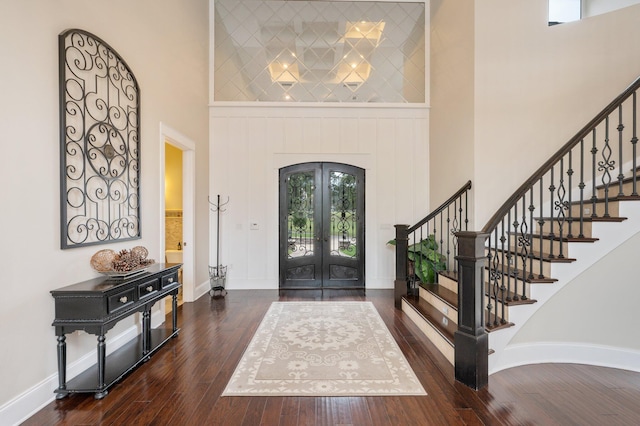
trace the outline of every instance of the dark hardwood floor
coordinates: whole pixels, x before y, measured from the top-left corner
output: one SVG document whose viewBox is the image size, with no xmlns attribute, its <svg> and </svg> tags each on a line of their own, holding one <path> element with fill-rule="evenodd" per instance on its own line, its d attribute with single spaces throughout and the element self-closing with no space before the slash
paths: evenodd
<svg viewBox="0 0 640 426">
<path fill-rule="evenodd" d="M 202 297 L 193 303 L 185 303 L 179 310 L 180 335 L 166 345 L 147 362 L 113 387 L 103 400 L 95 400 L 92 395 L 74 395 L 54 401 L 22 424 L 29 425 L 315 425 L 640 425 L 640 373 L 597 367 L 567 364 L 548 364 L 519 367 L 491 375 L 488 388 L 476 392 L 454 381 L 453 369 L 401 311 L 393 307 L 393 290 L 369 290 L 365 293 L 346 291 L 291 291 L 284 293 L 266 291 L 231 291 L 223 298 Z M 270 303 L 277 300 L 368 300 L 373 302 L 427 391 L 426 397 L 219 397 Z"/>
</svg>

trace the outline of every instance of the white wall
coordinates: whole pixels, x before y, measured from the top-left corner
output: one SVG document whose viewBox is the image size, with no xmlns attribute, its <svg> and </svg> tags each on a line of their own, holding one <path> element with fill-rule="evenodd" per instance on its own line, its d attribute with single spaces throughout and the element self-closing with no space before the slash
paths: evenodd
<svg viewBox="0 0 640 426">
<path fill-rule="evenodd" d="M 54 305 L 50 290 L 97 276 L 88 263 L 92 254 L 103 248 L 117 249 L 143 245 L 150 249 L 150 257 L 161 259 L 160 207 L 161 202 L 160 147 L 159 122 L 163 122 L 187 135 L 197 143 L 197 226 L 200 232 L 196 242 L 198 257 L 198 281 L 207 280 L 208 242 L 208 210 L 206 204 L 208 177 L 207 109 L 208 59 L 208 2 L 204 0 L 173 1 L 169 0 L 93 0 L 3 0 L 0 9 L 0 56 L 2 63 L 0 74 L 0 126 L 4 160 L 0 172 L 3 206 L 1 220 L 2 297 L 0 297 L 0 321 L 3 325 L 3 348 L 0 352 L 0 412 L 0 423 L 10 422 L 7 412 L 20 399 L 22 411 L 37 408 L 29 405 L 28 394 L 46 386 L 46 398 L 54 398 L 52 385 L 57 385 L 56 342 L 53 329 Z M 103 39 L 119 53 L 133 70 L 141 89 L 141 240 L 84 248 L 60 250 L 59 178 L 58 34 L 69 28 L 82 28 Z M 88 353 L 95 361 L 96 336 L 72 334 L 68 338 L 68 360 L 71 364 Z M 107 347 L 111 338 L 131 326 L 134 321 L 126 321 L 107 334 Z"/>
<path fill-rule="evenodd" d="M 640 74 L 640 33 L 635 28 L 640 20 L 640 5 L 579 21 L 549 27 L 546 20 L 547 2 L 515 2 L 508 0 L 488 0 L 475 3 L 475 84 L 474 175 L 476 222 L 480 228 L 519 185 Z"/>
<path fill-rule="evenodd" d="M 278 289 L 278 168 L 297 163 L 315 161 L 332 161 L 355 165 L 365 169 L 366 191 L 366 271 L 366 288 L 392 287 L 395 272 L 393 248 L 385 243 L 395 237 L 394 224 L 413 224 L 428 212 L 429 164 L 428 141 L 428 111 L 423 107 L 356 107 L 326 107 L 314 105 L 289 105 L 251 106 L 239 104 L 235 106 L 215 106 L 211 108 L 211 193 L 229 197 L 230 201 L 221 217 L 221 263 L 229 267 L 227 288 Z M 258 223 L 259 230 L 249 230 L 249 223 Z M 212 259 L 215 260 L 215 241 L 212 241 Z"/>
<path fill-rule="evenodd" d="M 626 348 L 637 352 L 640 358 L 640 339 L 630 338 L 636 332 L 637 316 L 637 302 L 640 298 L 640 286 L 637 279 L 637 255 L 640 251 L 640 232 L 629 239 L 566 285 L 529 320 L 510 343 L 518 345 L 540 342 L 559 344 L 584 344 L 597 345 L 615 348 Z M 578 299 L 580 309 L 574 309 Z"/>
<path fill-rule="evenodd" d="M 430 79 L 431 83 L 430 134 L 430 178 L 431 184 L 430 199 L 432 206 L 437 206 L 447 199 L 466 182 L 474 177 L 474 61 L 474 0 L 459 0 L 454 2 L 442 0 L 431 0 L 431 47 L 430 51 L 431 65 Z M 470 212 L 470 229 L 473 229 L 473 208 Z"/>
<path fill-rule="evenodd" d="M 488 0 L 475 3 L 474 178 L 476 228 L 481 228 L 487 220 L 522 182 L 635 79 L 640 73 L 640 34 L 634 28 L 640 20 L 640 5 L 583 20 L 549 27 L 546 21 L 546 2 L 515 2 L 508 0 Z M 593 306 L 605 304 L 602 292 L 583 291 L 583 285 L 589 286 L 591 274 L 563 279 L 552 288 L 564 286 L 559 300 L 552 299 L 543 306 L 541 301 L 524 310 L 539 310 L 532 323 L 524 323 L 527 319 L 518 314 L 519 325 L 528 331 L 520 336 L 518 328 L 506 332 L 505 336 L 513 336 L 510 352 L 516 353 L 517 345 L 534 347 L 550 337 L 560 348 L 579 345 L 581 349 L 568 356 L 575 360 L 586 360 L 590 357 L 572 357 L 602 344 L 613 344 L 633 351 L 636 344 L 627 339 L 635 331 L 632 324 L 618 323 L 606 331 L 589 332 L 588 326 L 575 331 L 571 326 L 593 315 Z M 633 270 L 617 269 L 614 276 L 622 293 L 633 294 L 629 286 L 635 285 Z M 568 315 L 575 319 L 553 330 L 548 329 L 549 322 L 563 322 Z M 624 315 L 630 315 L 632 307 L 611 305 L 607 311 L 625 310 Z M 602 260 L 607 264 L 617 263 L 615 252 Z M 515 365 L 526 358 L 508 355 Z M 498 358 L 499 369 L 510 365 Z M 589 352 L 591 361 L 603 354 Z M 543 351 L 537 351 L 539 363 L 543 358 Z M 492 343 L 499 341 L 499 333 L 495 333 Z M 561 360 L 556 355 L 543 361 Z M 525 362 L 535 362 L 535 356 Z"/>
</svg>

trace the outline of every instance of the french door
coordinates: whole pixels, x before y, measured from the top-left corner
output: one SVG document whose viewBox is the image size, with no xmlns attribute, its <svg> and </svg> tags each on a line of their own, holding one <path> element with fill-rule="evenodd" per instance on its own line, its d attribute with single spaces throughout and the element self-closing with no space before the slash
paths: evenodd
<svg viewBox="0 0 640 426">
<path fill-rule="evenodd" d="M 349 165 L 334 163 L 303 163 L 280 169 L 280 207 L 279 211 L 280 231 L 279 243 L 280 253 L 280 288 L 364 288 L 364 169 Z"/>
</svg>

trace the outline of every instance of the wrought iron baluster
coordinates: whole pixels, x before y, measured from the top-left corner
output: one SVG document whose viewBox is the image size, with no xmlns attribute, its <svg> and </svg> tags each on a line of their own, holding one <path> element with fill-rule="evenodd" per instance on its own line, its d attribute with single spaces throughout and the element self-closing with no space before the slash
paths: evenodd
<svg viewBox="0 0 640 426">
<path fill-rule="evenodd" d="M 499 300 L 501 305 L 501 316 L 500 323 L 504 323 L 506 305 L 505 300 L 505 289 L 501 275 L 498 271 L 497 253 L 495 254 L 493 267 L 495 276 L 496 276 L 495 285 L 495 292 L 496 308 Z M 496 245 L 497 247 L 498 236 L 498 232 L 497 227 L 494 231 L 494 238 L 496 241 Z M 496 319 L 495 323 L 497 324 L 497 315 L 498 311 L 496 310 Z M 498 292 L 501 295 L 498 299 Z M 498 285 L 498 281 L 500 281 L 500 285 Z"/>
<path fill-rule="evenodd" d="M 468 230 L 468 225 L 469 221 L 468 216 L 469 209 L 468 208 L 468 191 L 465 191 L 464 196 L 465 194 L 465 230 Z"/>
<path fill-rule="evenodd" d="M 572 193 L 572 177 L 574 173 L 572 162 L 573 150 L 570 150 L 568 157 L 568 168 L 567 172 L 568 178 L 568 196 L 567 205 L 569 206 L 568 211 L 568 216 L 566 219 L 568 226 L 567 234 L 567 238 L 572 238 L 573 236 L 572 232 L 573 212 L 573 208 L 571 207 L 573 202 Z"/>
<path fill-rule="evenodd" d="M 511 301 L 512 299 L 510 295 L 511 288 L 511 282 L 509 278 L 509 274 L 510 272 L 508 263 L 507 266 L 507 274 L 506 279 L 505 276 L 505 243 L 507 239 L 505 235 L 505 230 L 504 217 L 501 222 L 501 235 L 500 239 L 501 247 L 501 259 L 500 263 L 501 267 L 501 287 L 505 288 L 505 278 L 507 281 L 506 292 L 507 292 L 506 301 Z"/>
<path fill-rule="evenodd" d="M 535 209 L 533 193 L 534 192 L 533 188 L 533 184 L 529 192 L 529 228 L 530 238 L 533 242 L 534 220 L 534 215 Z M 530 251 L 528 255 L 529 259 L 529 272 L 528 279 L 534 279 L 533 268 L 533 253 Z M 541 245 L 543 240 L 540 236 L 540 243 Z"/>
<path fill-rule="evenodd" d="M 495 319 L 492 323 L 491 318 L 493 310 L 492 297 L 495 279 L 496 270 L 494 264 L 495 260 L 497 256 L 497 246 L 492 254 L 492 240 L 489 236 L 488 240 L 487 257 L 487 264 L 489 268 L 489 281 L 488 283 L 489 287 L 487 292 L 488 294 L 486 307 L 487 311 L 487 323 L 497 325 Z M 485 291 L 481 292 L 484 296 Z"/>
<path fill-rule="evenodd" d="M 510 280 L 513 279 L 513 291 L 514 295 L 513 300 L 515 301 L 519 300 L 518 294 L 517 283 L 517 279 L 519 275 L 518 266 L 518 258 L 519 257 L 515 256 L 516 250 L 511 248 L 512 239 L 511 236 L 514 232 L 512 231 L 513 229 L 517 230 L 518 225 L 517 220 L 517 205 L 516 203 L 514 214 L 514 221 L 512 225 L 511 220 L 511 215 L 512 210 L 509 210 L 507 222 L 511 228 L 509 230 L 508 235 L 510 236 L 507 240 L 507 259 L 510 266 L 513 262 L 513 272 L 509 274 Z"/>
<path fill-rule="evenodd" d="M 527 222 L 526 213 L 527 212 L 526 205 L 526 197 L 522 196 L 522 219 L 520 226 L 518 239 L 519 239 L 518 243 L 520 247 L 520 255 L 522 259 L 522 283 L 521 281 L 522 290 L 521 299 L 526 301 L 525 290 L 525 281 L 528 275 L 527 272 L 527 261 L 529 257 L 532 246 L 531 234 L 530 234 Z"/>
<path fill-rule="evenodd" d="M 612 151 L 609 142 L 609 115 L 605 119 L 605 144 L 602 150 L 602 156 L 603 160 L 598 162 L 598 171 L 603 171 L 602 179 L 602 183 L 604 186 L 605 198 L 604 196 L 605 209 L 603 217 L 610 217 L 609 210 L 609 188 L 612 178 L 610 171 L 615 169 L 615 160 L 611 160 Z"/>
<path fill-rule="evenodd" d="M 566 192 L 564 185 L 564 157 L 560 159 L 560 173 L 559 184 L 557 193 L 558 195 L 558 201 L 556 201 L 554 207 L 558 212 L 557 218 L 559 235 L 557 240 L 552 240 L 551 243 L 551 251 L 553 254 L 553 247 L 557 241 L 559 248 L 557 258 L 564 258 L 563 247 L 562 240 L 566 214 L 565 211 L 568 210 L 568 204 L 564 199 Z"/>
<path fill-rule="evenodd" d="M 543 210 L 542 208 L 543 204 L 543 200 L 544 188 L 543 177 L 540 177 L 539 184 L 539 192 L 540 204 L 541 208 L 540 211 L 540 215 L 538 223 L 540 228 L 540 238 L 542 239 L 544 234 L 543 233 L 544 226 L 545 222 L 543 215 Z M 543 278 L 543 271 L 542 262 L 539 262 L 539 271 L 538 278 Z"/>
<path fill-rule="evenodd" d="M 441 257 L 442 256 L 444 256 L 443 247 L 444 240 L 444 236 L 449 235 L 444 231 L 443 218 L 443 212 L 442 212 L 438 215 L 440 218 L 440 241 L 439 248 Z M 434 217 L 434 221 L 435 223 L 435 219 Z M 448 211 L 448 206 L 447 209 Z"/>
<path fill-rule="evenodd" d="M 596 155 L 598 151 L 596 143 L 596 130 L 594 127 L 592 134 L 592 147 L 591 151 L 592 157 L 592 191 L 591 202 L 592 204 L 591 217 L 597 217 L 596 210 L 597 193 L 596 186 Z"/>
<path fill-rule="evenodd" d="M 633 154 L 632 155 L 632 161 L 633 165 L 632 170 L 633 191 L 631 195 L 636 196 L 638 195 L 637 190 L 637 144 L 638 140 L 637 133 L 637 113 L 636 92 L 634 92 L 632 98 L 633 120 L 632 118 L 633 135 L 631 141 Z"/>
<path fill-rule="evenodd" d="M 580 223 L 579 228 L 579 238 L 584 238 L 584 190 L 585 186 L 584 179 L 584 138 L 580 142 L 580 182 L 579 186 L 580 192 L 580 208 L 579 219 Z"/>
<path fill-rule="evenodd" d="M 550 194 L 550 231 L 549 235 L 550 241 L 554 242 L 553 241 L 555 237 L 554 228 L 555 219 L 554 210 L 555 206 L 554 201 L 554 194 L 556 188 L 554 184 L 554 166 L 552 166 L 550 172 L 550 184 L 549 188 Z M 553 247 L 553 243 L 550 243 L 550 249 L 549 258 L 554 258 Z M 541 260 L 542 262 L 542 256 L 540 256 Z"/>
<path fill-rule="evenodd" d="M 448 266 L 450 259 L 450 247 L 451 229 L 450 208 L 450 204 L 447 208 L 446 213 L 447 211 L 447 217 L 446 221 L 447 225 L 447 230 L 446 234 L 447 238 L 446 242 L 447 244 L 446 254 L 447 264 Z M 455 213 L 455 208 L 454 211 Z"/>
<path fill-rule="evenodd" d="M 457 241 L 456 232 L 460 231 L 460 220 L 458 217 L 458 211 L 457 209 L 459 205 L 460 207 L 459 211 L 461 219 L 462 210 L 460 202 L 461 204 L 461 198 L 457 198 L 454 202 L 454 212 L 455 212 L 454 216 L 453 225 L 449 237 L 452 241 L 454 258 L 454 264 L 455 262 L 455 258 L 458 254 L 457 247 Z"/>
<path fill-rule="evenodd" d="M 622 169 L 623 163 L 623 132 L 624 128 L 622 116 L 622 105 L 620 105 L 618 109 L 618 113 L 619 123 L 617 128 L 619 137 L 618 150 L 619 150 L 618 165 L 619 175 L 618 173 L 619 191 L 619 196 L 624 196 L 623 183 L 624 177 L 624 173 Z"/>
</svg>

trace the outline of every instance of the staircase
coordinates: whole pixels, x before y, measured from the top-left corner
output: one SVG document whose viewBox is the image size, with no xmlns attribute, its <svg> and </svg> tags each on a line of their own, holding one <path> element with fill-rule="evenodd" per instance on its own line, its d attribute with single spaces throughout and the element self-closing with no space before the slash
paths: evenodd
<svg viewBox="0 0 640 426">
<path fill-rule="evenodd" d="M 407 261 L 397 254 L 397 265 L 396 290 L 406 281 L 408 290 L 399 303 L 402 309 L 456 368 L 456 378 L 466 384 L 477 389 L 487 384 L 489 371 L 503 368 L 510 355 L 504 353 L 509 341 L 534 312 L 568 282 L 640 229 L 640 197 L 638 193 L 637 138 L 637 94 L 640 84 L 639 78 L 612 102 L 535 172 L 503 205 L 480 232 L 448 231 L 442 224 L 449 223 L 449 218 L 442 219 L 443 212 L 451 210 L 444 204 L 414 227 L 397 227 L 396 240 L 417 241 L 431 234 L 441 235 L 440 242 L 454 248 L 454 253 L 447 252 L 447 268 L 437 274 L 437 282 L 430 284 L 417 283 L 411 274 L 401 275 Z M 465 343 L 464 354 L 456 350 L 456 338 Z M 465 239 L 465 254 L 457 251 Z M 468 213 L 458 208 L 460 218 Z M 442 238 L 446 231 L 455 236 Z M 460 255 L 460 261 L 450 261 Z M 470 309 L 461 315 L 461 309 Z M 458 270 L 468 271 L 459 275 Z"/>
</svg>

